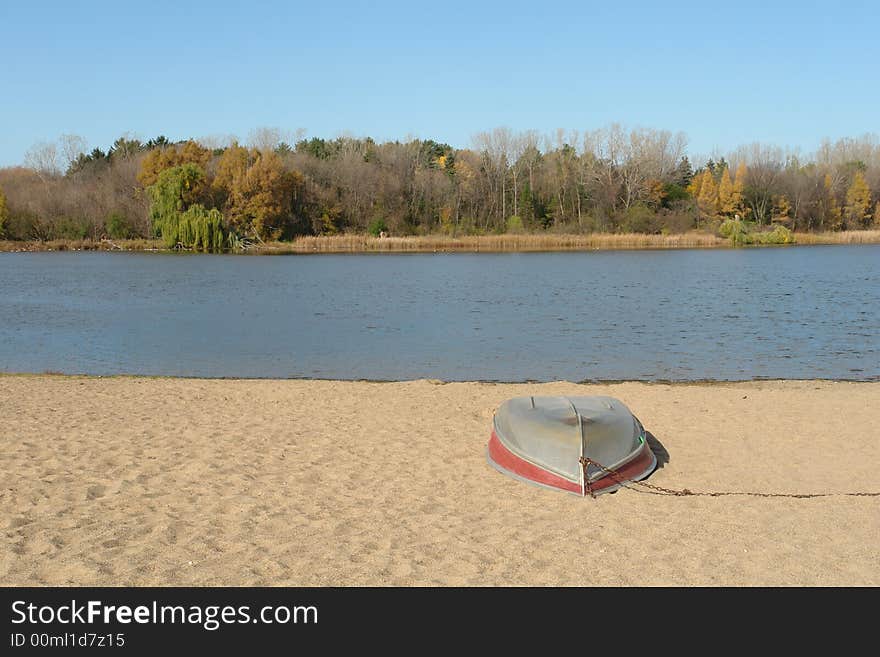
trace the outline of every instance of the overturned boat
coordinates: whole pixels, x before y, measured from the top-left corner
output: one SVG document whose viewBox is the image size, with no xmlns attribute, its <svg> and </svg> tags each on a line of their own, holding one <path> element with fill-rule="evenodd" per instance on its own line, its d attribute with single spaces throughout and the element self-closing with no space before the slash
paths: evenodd
<svg viewBox="0 0 880 657">
<path fill-rule="evenodd" d="M 655 468 L 658 461 L 647 442 L 645 431 L 641 423 L 622 402 L 612 397 L 600 396 L 554 397 L 515 397 L 504 402 L 495 413 L 491 438 L 488 447 L 488 461 L 498 470 L 515 478 L 539 485 L 585 495 L 594 495 L 615 490 L 625 483 L 646 478 Z"/>
</svg>

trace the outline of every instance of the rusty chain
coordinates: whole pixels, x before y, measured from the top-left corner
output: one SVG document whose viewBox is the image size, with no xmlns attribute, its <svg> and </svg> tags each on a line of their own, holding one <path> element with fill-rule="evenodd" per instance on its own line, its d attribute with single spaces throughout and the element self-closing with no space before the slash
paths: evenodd
<svg viewBox="0 0 880 657">
<path fill-rule="evenodd" d="M 618 471 L 606 467 L 592 459 L 581 456 L 579 460 L 583 468 L 585 485 L 588 493 L 591 497 L 596 498 L 587 470 L 590 465 L 597 467 L 608 475 L 623 487 L 642 493 L 648 494 L 674 496 L 706 496 L 710 497 L 731 496 L 747 496 L 773 498 L 789 498 L 800 499 L 839 496 L 866 497 L 880 497 L 880 492 L 809 493 L 802 494 L 794 493 L 776 493 L 741 491 L 692 491 L 686 488 L 680 489 L 673 489 L 650 484 L 646 482 L 625 479 Z M 648 490 L 642 490 L 636 486 L 641 487 Z"/>
</svg>

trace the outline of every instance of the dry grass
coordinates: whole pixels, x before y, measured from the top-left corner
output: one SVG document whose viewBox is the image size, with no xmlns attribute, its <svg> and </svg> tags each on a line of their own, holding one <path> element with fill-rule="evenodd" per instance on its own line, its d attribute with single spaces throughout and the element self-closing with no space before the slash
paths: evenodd
<svg viewBox="0 0 880 657">
<path fill-rule="evenodd" d="M 473 251 L 493 252 L 516 251 L 537 251 L 637 249 L 726 248 L 732 246 L 729 240 L 707 232 L 692 231 L 688 233 L 665 235 L 630 233 L 624 234 L 597 233 L 591 234 L 516 234 L 451 237 L 441 235 L 377 238 L 361 234 L 332 236 L 302 237 L 290 242 L 278 242 L 262 245 L 253 250 L 260 253 L 329 253 Z M 880 244 L 880 230 L 815 233 L 795 233 L 795 244 Z"/>
<path fill-rule="evenodd" d="M 363 234 L 349 234 L 334 236 L 300 237 L 290 242 L 271 242 L 252 247 L 247 252 L 253 254 L 310 253 L 385 253 L 468 251 L 472 252 L 543 251 L 574 251 L 628 249 L 726 248 L 731 247 L 730 241 L 707 232 L 693 231 L 681 234 L 662 235 L 633 233 L 625 234 L 596 233 L 592 234 L 514 234 L 452 237 L 439 235 L 376 238 Z M 39 242 L 0 241 L 0 251 L 166 251 L 161 241 L 139 239 L 135 240 L 58 240 Z M 794 232 L 795 243 L 802 245 L 827 244 L 880 244 L 880 230 L 813 233 Z"/>
<path fill-rule="evenodd" d="M 158 240 L 135 239 L 127 240 L 75 240 L 66 239 L 62 240 L 36 241 L 9 241 L 0 240 L 0 252 L 35 252 L 58 251 L 155 251 L 164 250 L 164 244 Z"/>
<path fill-rule="evenodd" d="M 397 252 L 479 251 L 485 252 L 620 249 L 652 249 L 709 247 L 728 246 L 728 241 L 708 233 L 691 232 L 674 235 L 626 234 L 589 234 L 585 235 L 567 234 L 514 234 L 452 237 L 440 235 L 376 238 L 366 235 L 353 235 L 302 237 L 292 242 L 267 244 L 258 248 L 261 253 L 286 252 L 304 253 Z"/>
<path fill-rule="evenodd" d="M 860 230 L 858 231 L 824 232 L 818 233 L 810 233 L 798 232 L 794 233 L 794 237 L 797 244 L 873 244 L 880 243 L 880 230 Z"/>
</svg>

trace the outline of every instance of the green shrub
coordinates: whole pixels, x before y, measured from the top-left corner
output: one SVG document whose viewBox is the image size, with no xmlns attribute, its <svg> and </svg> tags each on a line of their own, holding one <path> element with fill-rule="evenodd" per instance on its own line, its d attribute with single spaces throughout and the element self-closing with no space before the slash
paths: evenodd
<svg viewBox="0 0 880 657">
<path fill-rule="evenodd" d="M 792 232 L 787 228 L 781 225 L 776 225 L 771 231 L 753 232 L 754 224 L 736 219 L 726 219 L 718 228 L 719 236 L 730 239 L 733 246 L 756 245 L 791 244 L 795 242 Z"/>
<path fill-rule="evenodd" d="M 22 240 L 39 239 L 35 216 L 27 212 L 15 212 L 10 214 L 6 223 L 4 237 L 11 240 Z"/>
<path fill-rule="evenodd" d="M 761 244 L 789 244 L 794 243 L 794 238 L 792 232 L 784 226 L 780 225 L 776 225 L 772 230 L 767 232 L 753 233 L 749 236 L 754 240 L 749 243 Z"/>
<path fill-rule="evenodd" d="M 742 220 L 736 219 L 727 219 L 718 227 L 718 232 L 721 237 L 728 238 L 734 246 L 742 246 L 749 243 L 748 240 L 749 231 L 746 225 Z"/>
<path fill-rule="evenodd" d="M 105 225 L 107 235 L 112 239 L 128 239 L 133 237 L 134 232 L 126 216 L 119 212 L 112 212 L 107 218 Z"/>
<path fill-rule="evenodd" d="M 382 232 L 387 232 L 388 230 L 385 220 L 382 218 L 375 218 L 370 224 L 368 228 L 368 233 L 374 237 L 378 237 Z"/>
<path fill-rule="evenodd" d="M 523 222 L 521 217 L 517 215 L 512 215 L 507 219 L 506 224 L 506 233 L 524 233 L 524 227 Z"/>
<path fill-rule="evenodd" d="M 629 207 L 623 215 L 620 222 L 620 227 L 624 232 L 639 233 L 651 233 L 656 232 L 658 225 L 658 215 L 651 209 L 640 202 Z"/>
<path fill-rule="evenodd" d="M 55 223 L 54 230 L 52 230 L 53 236 L 56 239 L 83 240 L 89 235 L 90 229 L 89 223 L 85 220 L 65 217 L 60 219 Z"/>
</svg>

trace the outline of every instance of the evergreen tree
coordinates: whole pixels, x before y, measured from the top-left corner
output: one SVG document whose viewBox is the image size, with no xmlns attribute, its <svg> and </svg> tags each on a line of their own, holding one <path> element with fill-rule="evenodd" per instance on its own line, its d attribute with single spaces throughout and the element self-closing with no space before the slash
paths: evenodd
<svg viewBox="0 0 880 657">
<path fill-rule="evenodd" d="M 124 136 L 117 139 L 109 150 L 107 155 L 109 159 L 118 158 L 128 158 L 135 155 L 144 149 L 144 145 L 137 139 L 128 139 Z"/>
<path fill-rule="evenodd" d="M 683 156 L 673 175 L 673 182 L 682 187 L 687 188 L 691 183 L 694 177 L 694 172 L 687 156 Z"/>
</svg>

